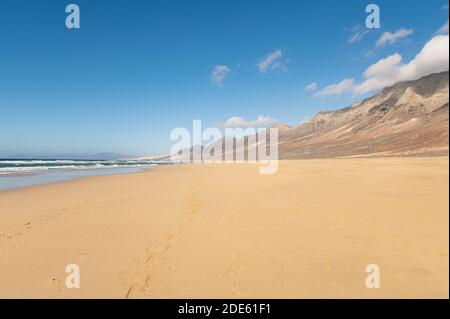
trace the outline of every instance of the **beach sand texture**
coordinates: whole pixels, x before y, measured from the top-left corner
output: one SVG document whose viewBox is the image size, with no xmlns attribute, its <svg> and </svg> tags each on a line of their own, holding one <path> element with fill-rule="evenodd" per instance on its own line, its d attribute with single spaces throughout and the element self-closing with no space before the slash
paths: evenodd
<svg viewBox="0 0 450 319">
<path fill-rule="evenodd" d="M 0 297 L 51 298 L 305 298 L 449 298 L 449 236 L 448 157 L 390 158 L 280 161 L 277 174 L 260 176 L 257 164 L 202 164 L 163 166 L 141 173 L 87 178 L 55 184 L 0 192 Z M 65 284 L 65 267 L 69 264 L 80 265 L 81 285 L 80 289 L 66 289 Z M 381 272 L 381 288 L 367 289 L 365 267 L 369 264 L 378 264 Z"/>
</svg>

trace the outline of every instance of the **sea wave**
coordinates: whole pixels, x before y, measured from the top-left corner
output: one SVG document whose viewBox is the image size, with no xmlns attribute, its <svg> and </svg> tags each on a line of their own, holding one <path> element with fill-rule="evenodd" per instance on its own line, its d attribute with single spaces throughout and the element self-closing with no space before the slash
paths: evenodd
<svg viewBox="0 0 450 319">
<path fill-rule="evenodd" d="M 142 167 L 147 167 L 162 164 L 166 164 L 167 162 L 144 160 L 101 160 L 97 161 L 91 160 L 36 160 L 0 160 L 0 175 L 20 173 L 29 173 L 56 170 L 77 170 L 90 169 L 113 168 Z"/>
</svg>

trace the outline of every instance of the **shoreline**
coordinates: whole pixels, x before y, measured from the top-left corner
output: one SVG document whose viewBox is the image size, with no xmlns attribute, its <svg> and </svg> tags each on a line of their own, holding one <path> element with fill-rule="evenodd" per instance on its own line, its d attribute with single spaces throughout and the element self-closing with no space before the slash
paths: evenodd
<svg viewBox="0 0 450 319">
<path fill-rule="evenodd" d="M 72 169 L 64 169 L 48 171 L 40 171 L 32 173 L 31 172 L 21 173 L 15 173 L 0 175 L 0 193 L 8 191 L 53 184 L 59 184 L 64 182 L 92 177 L 110 176 L 114 175 L 131 174 L 141 173 L 147 170 L 155 168 L 156 166 L 151 165 L 146 167 L 137 167 L 111 168 L 107 167 L 84 169 L 80 170 Z M 15 186 L 14 184 L 2 186 L 1 182 L 8 179 L 14 181 L 19 185 Z"/>
<path fill-rule="evenodd" d="M 120 175 L 137 174 L 169 165 L 169 166 L 176 165 L 196 165 L 200 163 L 157 163 L 144 167 L 133 167 L 111 168 L 107 167 L 78 170 L 74 169 L 65 169 L 50 171 L 39 171 L 35 173 L 28 172 L 13 174 L 15 173 L 0 175 L 0 182 L 2 178 L 17 178 L 39 176 L 47 174 L 92 172 L 106 170 L 111 170 L 111 173 L 103 174 L 89 174 L 65 178 L 60 180 L 45 182 L 29 185 L 7 188 L 2 189 L 0 186 L 0 193 L 24 189 L 33 188 L 46 185 L 59 184 L 76 180 L 97 177 L 102 177 Z M 419 154 L 417 155 L 397 155 L 375 156 L 355 156 L 328 158 L 313 158 L 291 159 L 280 159 L 279 161 L 287 162 L 306 161 L 329 161 L 352 160 L 365 160 L 390 159 L 394 160 L 403 159 L 424 159 L 429 158 L 448 159 L 449 155 L 443 154 L 427 155 Z M 225 162 L 213 163 L 213 165 L 248 164 L 249 165 L 259 165 L 257 164 L 245 162 L 240 163 L 234 162 L 229 163 Z M 201 163 L 199 164 L 212 165 L 209 163 Z M 130 172 L 123 172 L 123 170 L 130 170 Z M 119 171 L 122 170 L 122 172 L 113 172 L 113 170 Z"/>
<path fill-rule="evenodd" d="M 0 210 L 3 218 L 0 227 L 0 297 L 49 298 L 339 298 L 448 298 L 448 157 L 406 158 L 292 160 L 280 161 L 279 171 L 273 175 L 258 175 L 258 164 L 202 164 L 159 166 L 137 173 L 86 177 L 54 184 L 39 185 L 0 192 Z M 380 264 L 382 289 L 368 289 L 364 286 L 365 264 Z M 65 288 L 65 267 L 69 264 L 79 264 L 81 273 L 81 289 Z"/>
</svg>

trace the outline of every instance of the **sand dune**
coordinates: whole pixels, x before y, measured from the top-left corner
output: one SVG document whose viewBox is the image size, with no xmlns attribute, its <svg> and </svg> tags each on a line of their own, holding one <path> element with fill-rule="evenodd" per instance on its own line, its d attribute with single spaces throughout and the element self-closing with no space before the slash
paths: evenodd
<svg viewBox="0 0 450 319">
<path fill-rule="evenodd" d="M 255 164 L 181 165 L 152 169 L 143 173 L 91 178 L 0 193 L 0 297 L 37 297 L 70 298 L 74 297 L 143 298 L 227 297 L 234 298 L 323 298 L 435 297 L 449 298 L 449 266 L 448 157 L 435 158 L 390 158 L 282 161 L 277 174 L 260 176 Z M 365 266 L 374 263 L 379 265 L 381 272 L 381 289 L 368 289 L 365 285 Z M 66 289 L 66 264 L 78 264 L 81 271 L 81 289 Z"/>
</svg>

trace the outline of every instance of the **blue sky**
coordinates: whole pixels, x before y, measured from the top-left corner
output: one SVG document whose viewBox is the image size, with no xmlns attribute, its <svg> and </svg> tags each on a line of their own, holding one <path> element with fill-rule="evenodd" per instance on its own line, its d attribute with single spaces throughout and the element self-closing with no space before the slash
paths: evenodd
<svg viewBox="0 0 450 319">
<path fill-rule="evenodd" d="M 65 26 L 67 1 L 44 0 L 38 1 L 2 0 L 0 6 L 0 152 L 38 154 L 115 152 L 138 155 L 167 153 L 174 142 L 168 138 L 174 127 L 192 127 L 192 119 L 201 119 L 204 126 L 218 125 L 235 116 L 252 122 L 260 116 L 296 125 L 317 112 L 346 106 L 372 93 L 365 90 L 355 92 L 354 88 L 365 80 L 362 72 L 379 60 L 399 53 L 405 65 L 412 59 L 448 20 L 448 9 L 444 0 L 410 1 L 374 1 L 381 9 L 381 28 L 367 31 L 364 25 L 367 14 L 365 8 L 369 1 L 265 1 L 210 0 L 206 1 L 129 1 L 73 0 L 81 9 L 81 28 L 69 30 Z M 351 78 L 350 88 L 340 86 L 323 89 Z M 219 66 L 218 78 L 212 79 L 213 70 Z M 306 85 L 317 83 L 316 90 L 307 90 Z"/>
</svg>

